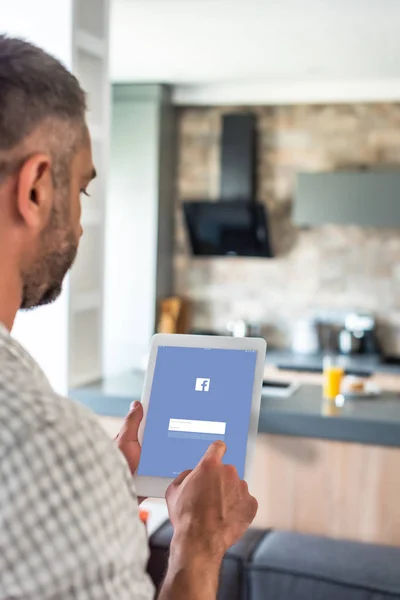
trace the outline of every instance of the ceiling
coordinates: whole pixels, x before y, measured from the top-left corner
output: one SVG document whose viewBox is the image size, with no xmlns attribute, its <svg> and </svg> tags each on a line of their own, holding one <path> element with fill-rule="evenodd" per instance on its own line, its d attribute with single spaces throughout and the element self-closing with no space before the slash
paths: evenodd
<svg viewBox="0 0 400 600">
<path fill-rule="evenodd" d="M 400 83 L 400 0 L 113 0 L 111 27 L 111 74 L 114 81 L 137 82 L 165 82 L 187 89 L 203 86 L 282 86 L 356 83 L 364 85 L 370 82 Z"/>
</svg>

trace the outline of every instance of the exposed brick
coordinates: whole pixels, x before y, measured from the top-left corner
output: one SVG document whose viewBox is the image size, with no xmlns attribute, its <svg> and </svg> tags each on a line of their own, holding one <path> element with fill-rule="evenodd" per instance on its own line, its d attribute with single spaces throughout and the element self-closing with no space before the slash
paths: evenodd
<svg viewBox="0 0 400 600">
<path fill-rule="evenodd" d="M 176 274 L 176 292 L 193 299 L 194 305 L 194 327 L 224 330 L 228 319 L 241 318 L 263 322 L 269 343 L 279 346 L 289 344 L 293 326 L 297 319 L 323 307 L 372 310 L 382 323 L 381 334 L 388 350 L 400 352 L 400 230 L 382 230 L 348 227 L 326 226 L 308 231 L 297 231 L 290 219 L 290 207 L 293 200 L 297 171 L 323 171 L 372 165 L 400 168 L 400 103 L 264 107 L 202 107 L 178 109 L 178 132 L 179 138 L 176 258 L 174 262 Z M 194 259 L 189 255 L 187 240 L 180 211 L 181 200 L 189 198 L 217 199 L 219 187 L 219 150 L 222 114 L 242 110 L 252 111 L 257 115 L 258 133 L 258 198 L 267 204 L 271 212 L 272 235 L 278 255 L 276 259 Z M 399 335 L 390 327 L 399 328 Z"/>
</svg>

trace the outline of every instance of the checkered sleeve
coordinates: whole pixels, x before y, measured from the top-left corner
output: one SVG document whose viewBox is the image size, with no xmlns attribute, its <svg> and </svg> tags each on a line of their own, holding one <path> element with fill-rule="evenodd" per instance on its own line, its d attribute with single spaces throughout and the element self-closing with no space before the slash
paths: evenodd
<svg viewBox="0 0 400 600">
<path fill-rule="evenodd" d="M 94 418 L 77 409 L 54 422 L 43 421 L 42 426 L 9 447 L 0 464 L 0 599 L 59 600 L 150 600 L 153 596 L 153 588 L 146 574 L 147 546 L 145 530 L 138 517 L 138 507 L 130 473 L 123 457 L 108 438 Z"/>
</svg>

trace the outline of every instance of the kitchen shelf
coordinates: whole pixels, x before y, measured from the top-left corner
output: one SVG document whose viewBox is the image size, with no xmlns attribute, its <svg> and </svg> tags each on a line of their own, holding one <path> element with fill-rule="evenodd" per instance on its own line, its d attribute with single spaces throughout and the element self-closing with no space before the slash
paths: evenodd
<svg viewBox="0 0 400 600">
<path fill-rule="evenodd" d="M 101 343 L 102 327 L 101 329 L 102 313 L 101 309 L 96 308 L 92 308 L 74 313 L 73 311 L 70 316 L 70 327 L 71 335 L 80 342 L 70 346 L 69 358 L 70 370 L 70 387 L 85 384 L 102 377 L 102 362 L 101 358 L 102 354 Z"/>
<path fill-rule="evenodd" d="M 101 38 L 106 39 L 108 34 L 107 27 L 109 20 L 109 0 L 77 0 L 75 8 L 75 20 L 77 28 Z"/>
<path fill-rule="evenodd" d="M 107 133 L 102 125 L 97 123 L 90 120 L 90 115 L 88 115 L 88 126 L 90 133 L 92 141 L 93 142 L 98 141 L 96 142 L 104 143 L 105 139 L 106 139 Z"/>
<path fill-rule="evenodd" d="M 76 46 L 77 50 L 96 57 L 102 60 L 107 54 L 107 43 L 103 40 L 92 34 L 82 30 L 78 30 L 76 33 Z"/>
<path fill-rule="evenodd" d="M 104 215 L 103 210 L 100 208 L 84 207 L 83 205 L 82 209 L 82 213 L 81 224 L 85 230 L 85 227 L 89 227 L 102 226 Z"/>
<path fill-rule="evenodd" d="M 76 59 L 76 71 L 79 79 L 87 95 L 88 113 L 88 120 L 100 125 L 104 122 L 105 116 L 105 95 L 103 92 L 104 85 L 108 84 L 107 75 L 104 69 L 104 59 L 88 51 L 77 48 Z"/>
<path fill-rule="evenodd" d="M 71 272 L 71 293 L 73 294 L 102 289 L 103 273 L 103 263 L 102 259 L 103 249 L 103 226 L 86 226 L 81 240 L 79 249 L 75 264 Z M 73 303 L 73 296 L 71 300 Z"/>
<path fill-rule="evenodd" d="M 109 43 L 109 0 L 74 0 L 73 69 L 87 95 L 87 120 L 92 140 L 93 159 L 98 175 L 97 179 L 87 187 L 90 197 L 82 197 L 82 216 L 81 220 L 84 231 L 75 263 L 71 271 L 69 291 L 69 360 L 68 379 L 69 386 L 82 385 L 102 376 L 103 360 L 104 256 L 105 212 L 108 166 L 109 120 L 110 90 L 108 61 Z"/>
<path fill-rule="evenodd" d="M 102 296 L 100 291 L 94 290 L 96 291 L 83 292 L 75 294 L 71 302 L 71 309 L 74 313 L 96 309 L 100 309 L 102 305 Z"/>
</svg>

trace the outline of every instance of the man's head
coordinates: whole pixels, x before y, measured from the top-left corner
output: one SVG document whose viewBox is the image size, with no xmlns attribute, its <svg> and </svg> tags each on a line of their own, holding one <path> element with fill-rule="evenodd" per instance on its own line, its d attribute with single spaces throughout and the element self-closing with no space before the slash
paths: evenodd
<svg viewBox="0 0 400 600">
<path fill-rule="evenodd" d="M 74 260 L 82 231 L 80 223 L 81 209 L 80 199 L 94 175 L 89 134 L 85 121 L 85 96 L 76 78 L 55 59 L 36 47 L 21 40 L 0 36 L 0 269 L 12 264 L 21 284 L 21 308 L 29 308 L 50 302 L 59 295 L 64 277 Z"/>
</svg>

